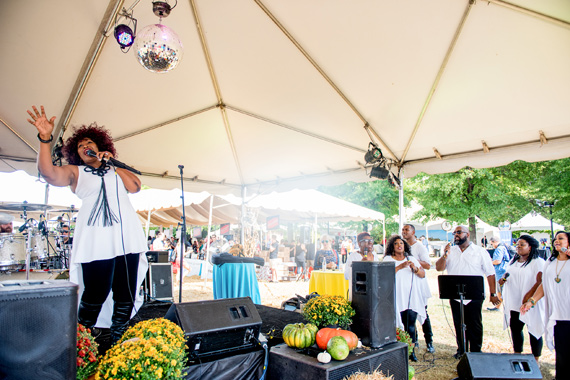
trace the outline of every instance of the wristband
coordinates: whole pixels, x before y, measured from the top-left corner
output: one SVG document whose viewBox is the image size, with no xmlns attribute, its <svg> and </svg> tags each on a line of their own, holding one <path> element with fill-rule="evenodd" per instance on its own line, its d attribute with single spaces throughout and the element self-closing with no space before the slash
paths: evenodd
<svg viewBox="0 0 570 380">
<path fill-rule="evenodd" d="M 492 297 L 496 297 L 498 295 L 495 293 L 490 293 L 491 298 Z"/>
<path fill-rule="evenodd" d="M 49 140 L 44 140 L 41 138 L 39 132 L 37 135 L 38 140 L 42 143 L 49 143 L 53 141 L 53 135 L 50 134 L 50 136 Z"/>
<path fill-rule="evenodd" d="M 533 299 L 532 297 L 528 299 L 528 303 L 529 301 L 532 305 L 533 308 L 536 304 L 536 300 L 535 302 L 534 297 Z"/>
</svg>

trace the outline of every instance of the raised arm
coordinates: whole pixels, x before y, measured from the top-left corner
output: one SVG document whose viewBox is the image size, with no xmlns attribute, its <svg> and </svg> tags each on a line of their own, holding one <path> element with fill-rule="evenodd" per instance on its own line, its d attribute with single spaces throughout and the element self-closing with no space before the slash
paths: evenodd
<svg viewBox="0 0 570 380">
<path fill-rule="evenodd" d="M 40 147 L 37 162 L 39 171 L 49 184 L 56 186 L 72 186 L 72 191 L 77 180 L 77 168 L 73 166 L 67 165 L 61 167 L 53 166 L 50 148 L 50 143 L 53 138 L 52 134 L 54 127 L 55 116 L 48 120 L 43 106 L 41 106 L 41 112 L 34 106 L 32 106 L 33 111 L 27 110 L 31 118 L 26 120 L 31 124 L 35 126 L 38 131 L 38 137 L 40 141 Z"/>
<path fill-rule="evenodd" d="M 446 268 L 446 263 L 447 257 L 449 253 L 450 248 L 450 244 L 449 243 L 445 246 L 444 250 L 444 254 L 437 260 L 435 265 L 437 271 L 444 271 Z"/>
</svg>

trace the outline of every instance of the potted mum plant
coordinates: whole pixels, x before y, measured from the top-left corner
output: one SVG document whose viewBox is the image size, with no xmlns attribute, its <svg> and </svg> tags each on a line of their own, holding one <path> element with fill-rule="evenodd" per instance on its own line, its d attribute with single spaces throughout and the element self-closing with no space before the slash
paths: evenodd
<svg viewBox="0 0 570 380">
<path fill-rule="evenodd" d="M 303 315 L 307 322 L 316 324 L 319 328 L 332 326 L 346 329 L 352 322 L 352 318 L 355 314 L 355 312 L 351 305 L 343 296 L 321 295 L 320 296 L 310 299 L 303 309 Z"/>
<path fill-rule="evenodd" d="M 159 379 L 171 380 L 183 377 L 182 371 L 186 361 L 186 349 L 184 333 L 179 326 L 163 318 L 141 321 L 127 330 L 119 342 L 106 352 L 99 365 L 98 379 Z"/>
<path fill-rule="evenodd" d="M 96 372 L 97 366 L 98 345 L 91 333 L 90 329 L 85 328 L 82 324 L 78 324 L 77 339 L 77 356 L 76 360 L 77 370 L 76 379 L 81 380 L 87 379 Z"/>
</svg>

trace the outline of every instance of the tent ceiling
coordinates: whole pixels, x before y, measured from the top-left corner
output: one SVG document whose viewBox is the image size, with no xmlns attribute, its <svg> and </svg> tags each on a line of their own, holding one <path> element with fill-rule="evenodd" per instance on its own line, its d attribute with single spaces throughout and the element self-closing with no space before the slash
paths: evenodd
<svg viewBox="0 0 570 380">
<path fill-rule="evenodd" d="M 133 51 L 123 54 L 111 36 L 116 14 L 134 3 L 127 1 L 24 0 L 0 3 L 0 40 L 8 53 L 0 63 L 3 82 L 0 109 L 0 171 L 24 169 L 33 174 L 37 143 L 35 129 L 25 121 L 26 111 L 32 104 L 45 105 L 48 114 L 57 116 L 56 129 L 68 138 L 72 126 L 96 122 L 112 130 L 121 160 L 143 171 L 143 182 L 151 187 L 172 188 L 180 185 L 178 165 L 184 165 L 185 191 L 238 192 L 244 184 L 251 192 L 313 187 L 317 185 L 370 180 L 361 164 L 370 138 L 411 177 L 421 171 L 434 173 L 454 171 L 466 165 L 477 167 L 497 166 L 519 159 L 533 161 L 570 157 L 570 3 L 566 0 L 459 1 L 455 0 L 362 1 L 298 0 L 181 0 L 164 23 L 176 31 L 185 46 L 181 65 L 169 74 L 147 73 L 135 60 Z M 141 0 L 133 10 L 140 29 L 159 20 L 152 13 L 150 0 Z M 549 142 L 540 142 L 540 130 Z M 485 154 L 483 140 L 491 150 Z"/>
</svg>

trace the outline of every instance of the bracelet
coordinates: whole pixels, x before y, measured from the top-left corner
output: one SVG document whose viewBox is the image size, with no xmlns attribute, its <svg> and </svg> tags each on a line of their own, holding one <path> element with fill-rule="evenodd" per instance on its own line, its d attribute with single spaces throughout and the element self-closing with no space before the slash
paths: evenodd
<svg viewBox="0 0 570 380">
<path fill-rule="evenodd" d="M 37 135 L 38 140 L 42 143 L 49 143 L 53 141 L 53 135 L 50 134 L 50 136 L 49 140 L 44 140 L 41 138 L 39 132 Z"/>
<path fill-rule="evenodd" d="M 528 302 L 530 302 L 534 308 L 535 304 L 536 306 L 536 302 L 533 297 L 532 297 L 528 299 Z"/>
</svg>

